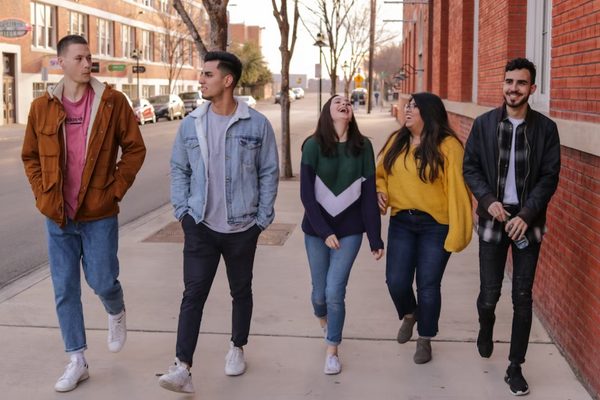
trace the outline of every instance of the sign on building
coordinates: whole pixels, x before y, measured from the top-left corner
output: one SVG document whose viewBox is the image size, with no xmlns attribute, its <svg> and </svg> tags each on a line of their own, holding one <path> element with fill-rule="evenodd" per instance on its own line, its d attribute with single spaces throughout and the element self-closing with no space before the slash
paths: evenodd
<svg viewBox="0 0 600 400">
<path fill-rule="evenodd" d="M 32 30 L 32 27 L 22 20 L 18 19 L 6 19 L 1 21 L 0 22 L 0 36 L 11 39 L 19 38 L 26 35 L 30 31 Z"/>
</svg>

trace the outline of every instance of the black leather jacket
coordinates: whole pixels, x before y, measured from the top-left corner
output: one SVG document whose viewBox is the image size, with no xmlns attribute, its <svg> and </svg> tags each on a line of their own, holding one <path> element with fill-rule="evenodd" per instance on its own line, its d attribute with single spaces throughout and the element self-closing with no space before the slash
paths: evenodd
<svg viewBox="0 0 600 400">
<path fill-rule="evenodd" d="M 552 120 L 528 107 L 526 118 L 526 138 L 529 149 L 529 167 L 523 193 L 519 193 L 521 211 L 517 214 L 530 226 L 543 226 L 546 220 L 546 214 L 547 206 L 556 190 L 558 185 L 561 166 L 561 154 L 559 136 L 557 126 Z M 497 191 L 499 152 L 497 133 L 499 124 L 506 116 L 506 104 L 476 118 L 466 143 L 463 167 L 463 174 L 465 180 L 478 202 L 477 213 L 479 217 L 491 220 L 492 216 L 486 211 L 492 203 L 499 200 Z"/>
</svg>

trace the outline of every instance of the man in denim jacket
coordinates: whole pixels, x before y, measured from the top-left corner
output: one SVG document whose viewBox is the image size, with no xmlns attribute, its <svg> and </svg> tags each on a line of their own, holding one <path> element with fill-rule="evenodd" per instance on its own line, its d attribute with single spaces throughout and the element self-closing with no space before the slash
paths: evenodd
<svg viewBox="0 0 600 400">
<path fill-rule="evenodd" d="M 204 99 L 209 100 L 186 117 L 179 128 L 171 156 L 171 196 L 175 217 L 180 220 L 185 234 L 184 255 L 184 279 L 185 287 L 179 318 L 175 365 L 158 381 L 163 388 L 178 392 L 194 393 L 190 370 L 199 332 L 203 309 L 221 257 L 224 257 L 233 302 L 232 335 L 225 371 L 226 375 L 241 375 L 245 370 L 243 347 L 248 339 L 253 305 L 251 284 L 254 259 L 258 236 L 274 220 L 274 205 L 277 193 L 279 174 L 277 148 L 273 130 L 267 118 L 247 106 L 245 102 L 235 99 L 233 91 L 241 75 L 242 65 L 239 59 L 230 53 L 219 51 L 207 53 L 200 82 Z"/>
</svg>

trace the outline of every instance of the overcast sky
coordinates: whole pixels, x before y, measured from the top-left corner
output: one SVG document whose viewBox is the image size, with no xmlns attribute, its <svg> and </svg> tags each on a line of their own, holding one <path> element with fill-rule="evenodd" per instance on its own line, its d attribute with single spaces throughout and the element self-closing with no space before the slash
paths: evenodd
<svg viewBox="0 0 600 400">
<path fill-rule="evenodd" d="M 281 73 L 281 55 L 279 50 L 280 40 L 279 28 L 272 11 L 272 0 L 230 0 L 229 8 L 231 23 L 244 23 L 248 25 L 257 25 L 265 28 L 262 32 L 262 48 L 263 54 L 272 72 Z M 314 77 L 315 64 L 319 62 L 319 48 L 313 45 L 314 41 L 303 25 L 299 23 L 296 45 L 289 73 L 298 74 L 307 74 L 310 78 Z M 376 16 L 379 24 L 384 19 L 401 19 L 402 6 L 394 4 L 384 4 L 382 0 L 376 0 L 381 7 L 380 15 Z M 399 39 L 402 27 L 400 23 L 388 24 L 389 31 L 397 32 Z M 350 59 L 350 53 L 341 58 L 341 63 Z M 315 3 L 315 0 L 303 0 L 305 4 Z M 288 1 L 288 7 L 292 7 L 293 1 Z M 290 20 L 293 16 L 291 9 L 289 10 Z M 370 13 L 367 6 L 364 13 Z M 304 9 L 300 5 L 300 12 L 303 13 Z M 325 69 L 323 65 L 324 77 L 326 76 Z M 276 0 L 279 5 L 282 0 Z M 366 0 L 361 0 L 368 5 Z"/>
</svg>

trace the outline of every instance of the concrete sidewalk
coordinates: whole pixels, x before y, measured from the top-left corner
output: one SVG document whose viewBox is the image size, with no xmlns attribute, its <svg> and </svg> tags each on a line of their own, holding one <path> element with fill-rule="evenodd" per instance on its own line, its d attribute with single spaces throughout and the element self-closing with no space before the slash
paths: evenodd
<svg viewBox="0 0 600 400">
<path fill-rule="evenodd" d="M 479 285 L 476 239 L 466 250 L 451 257 L 443 282 L 443 305 L 439 335 L 433 343 L 433 361 L 424 365 L 414 365 L 415 341 L 400 346 L 394 339 L 400 324 L 385 284 L 385 260 L 375 261 L 365 241 L 353 269 L 347 293 L 347 316 L 340 353 L 343 369 L 339 376 L 323 375 L 326 346 L 310 303 L 311 284 L 300 224 L 304 210 L 299 198 L 299 181 L 282 181 L 276 206 L 276 222 L 296 224 L 296 228 L 283 247 L 259 246 L 256 258 L 254 280 L 254 311 L 250 341 L 245 350 L 248 369 L 241 377 L 224 376 L 224 359 L 230 338 L 231 302 L 224 267 L 220 267 L 206 306 L 193 372 L 196 395 L 188 396 L 167 392 L 159 387 L 157 374 L 166 373 L 174 358 L 177 320 L 182 291 L 182 244 L 142 243 L 146 238 L 174 220 L 167 206 L 122 229 L 120 247 L 121 277 L 127 306 L 129 334 L 127 344 L 121 353 L 111 354 L 106 347 L 107 318 L 102 305 L 87 286 L 82 287 L 89 349 L 86 353 L 92 377 L 70 393 L 55 393 L 53 387 L 67 362 L 55 313 L 51 280 L 46 278 L 0 304 L 0 335 L 2 342 L 0 373 L 0 399 L 161 399 L 192 398 L 218 400 L 247 399 L 287 400 L 304 398 L 315 399 L 512 399 L 503 378 L 507 365 L 512 309 L 510 302 L 510 279 L 506 279 L 497 315 L 495 352 L 490 359 L 480 359 L 475 344 L 478 328 L 475 304 Z M 530 399 L 591 399 L 536 318 L 524 373 L 531 387 Z M 369 115 L 359 111 L 358 118 L 362 132 L 371 138 L 377 151 L 397 125 L 389 114 L 377 112 Z M 296 140 L 293 149 L 294 170 L 299 171 L 300 140 Z M 26 280 L 7 288 L 14 293 L 27 286 Z M 387 218 L 383 219 L 383 237 L 387 237 Z M 37 278 L 48 276 L 47 270 L 38 273 Z"/>
<path fill-rule="evenodd" d="M 0 141 L 7 140 L 23 140 L 25 133 L 26 125 L 22 124 L 10 124 L 8 125 L 4 125 L 0 126 Z"/>
</svg>

